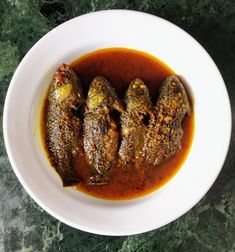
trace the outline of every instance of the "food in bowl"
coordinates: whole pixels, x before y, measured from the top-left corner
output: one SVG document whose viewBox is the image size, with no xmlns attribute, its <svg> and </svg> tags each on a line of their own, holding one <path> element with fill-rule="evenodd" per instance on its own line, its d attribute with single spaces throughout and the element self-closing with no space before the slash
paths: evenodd
<svg viewBox="0 0 235 252">
<path fill-rule="evenodd" d="M 100 198 L 113 199 L 126 199 L 135 198 L 148 193 L 165 184 L 179 169 L 187 156 L 192 142 L 194 125 L 193 109 L 190 97 L 181 81 L 169 67 L 159 60 L 145 53 L 125 48 L 111 48 L 96 51 L 83 56 L 69 65 L 63 64 L 56 71 L 47 97 L 45 101 L 42 125 L 45 147 L 52 165 L 61 177 L 64 186 L 73 186 L 79 190 Z"/>
<path fill-rule="evenodd" d="M 178 218 L 184 214 L 196 204 L 206 193 L 212 185 L 221 170 L 228 150 L 231 133 L 231 109 L 225 84 L 219 71 L 212 59 L 197 41 L 178 27 L 165 20 L 148 14 L 122 10 L 109 10 L 80 16 L 61 25 L 43 37 L 27 54 L 18 67 L 11 81 L 5 101 L 3 121 L 4 140 L 11 165 L 21 184 L 38 205 L 54 217 L 66 224 L 75 228 L 88 232 L 105 235 L 131 235 L 148 231 L 161 227 Z M 191 114 L 186 116 L 182 122 L 184 133 L 181 143 L 183 147 L 172 158 L 163 162 L 155 169 L 148 169 L 149 177 L 145 176 L 145 183 L 141 183 L 143 174 L 133 169 L 112 169 L 112 185 L 90 186 L 80 183 L 79 192 L 71 187 L 63 188 L 59 177 L 51 166 L 41 148 L 39 115 L 42 108 L 42 101 L 56 68 L 63 62 L 72 62 L 75 58 L 102 47 L 103 48 L 118 46 L 134 48 L 148 53 L 163 60 L 178 74 L 185 87 L 188 85 L 193 103 Z M 156 104 L 159 87 L 168 76 L 175 74 L 167 66 L 153 58 L 138 54 L 126 57 L 119 53 L 106 53 L 102 52 L 93 57 L 99 61 L 98 72 L 93 68 L 97 65 L 87 55 L 78 59 L 79 69 L 75 69 L 73 64 L 69 64 L 79 77 L 86 97 L 90 83 L 95 76 L 100 75 L 105 77 L 115 89 L 118 95 L 122 100 L 129 84 L 138 75 L 148 87 L 152 103 Z M 116 65 L 113 58 L 112 64 L 107 64 L 108 55 L 115 56 Z M 117 199 L 123 198 L 132 200 L 123 201 L 104 200 L 100 198 Z M 89 197 L 84 191 L 98 197 Z M 195 118 L 195 123 L 189 122 Z M 187 129 L 193 125 L 193 130 Z M 216 117 L 219 112 L 220 120 Z M 86 74 L 82 75 L 85 68 Z M 136 198 L 142 195 L 146 197 Z"/>
</svg>

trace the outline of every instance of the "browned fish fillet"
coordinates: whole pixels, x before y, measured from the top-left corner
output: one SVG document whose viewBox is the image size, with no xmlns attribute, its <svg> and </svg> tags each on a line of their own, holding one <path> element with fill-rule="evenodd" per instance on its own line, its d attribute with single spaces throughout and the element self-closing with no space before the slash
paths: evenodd
<svg viewBox="0 0 235 252">
<path fill-rule="evenodd" d="M 71 68 L 67 64 L 63 64 L 57 69 L 50 87 L 48 99 L 48 106 L 46 122 L 46 141 L 53 166 L 55 167 L 63 182 L 63 186 L 70 186 L 76 184 L 80 181 L 72 165 L 73 158 L 76 156 L 81 149 L 81 140 L 80 136 L 81 122 L 72 112 L 72 110 L 76 110 L 84 101 L 82 89 L 79 80 Z"/>
<path fill-rule="evenodd" d="M 85 114 L 84 123 L 84 149 L 88 159 L 91 169 L 92 175 L 90 179 L 90 183 L 95 184 L 103 184 L 108 182 L 109 176 L 109 170 L 115 158 L 118 146 L 119 135 L 116 124 L 112 117 L 110 112 L 115 109 L 119 111 L 123 111 L 123 107 L 115 91 L 111 86 L 107 80 L 102 77 L 96 77 L 92 82 L 89 88 L 87 106 L 88 104 L 88 110 Z"/>
<path fill-rule="evenodd" d="M 144 159 L 149 163 L 156 165 L 167 159 L 176 153 L 181 147 L 181 141 L 183 134 L 182 126 L 181 124 L 186 114 L 189 114 L 191 109 L 185 89 L 183 85 L 177 76 L 172 75 L 165 80 L 160 89 L 160 94 L 157 103 L 155 111 L 155 116 L 150 120 L 150 124 L 148 132 L 145 141 L 143 153 Z"/>
<path fill-rule="evenodd" d="M 152 113 L 152 103 L 150 98 L 149 91 L 147 87 L 142 80 L 138 79 L 134 79 L 130 84 L 128 89 L 126 93 L 126 104 L 127 110 L 121 114 L 121 135 L 122 139 L 119 151 L 119 155 L 122 162 L 126 164 L 130 164 L 134 162 L 138 162 L 140 160 L 144 143 L 144 140 L 146 136 L 148 127 L 148 122 Z"/>
</svg>

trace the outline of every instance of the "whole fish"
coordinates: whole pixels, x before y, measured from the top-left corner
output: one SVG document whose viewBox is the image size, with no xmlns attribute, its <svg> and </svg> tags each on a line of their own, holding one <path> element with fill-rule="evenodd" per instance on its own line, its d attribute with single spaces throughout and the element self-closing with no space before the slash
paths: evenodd
<svg viewBox="0 0 235 252">
<path fill-rule="evenodd" d="M 142 80 L 136 79 L 131 82 L 127 91 L 125 99 L 126 103 L 126 111 L 121 114 L 121 143 L 119 151 L 119 155 L 121 160 L 125 164 L 130 164 L 134 162 L 138 162 L 140 160 L 144 143 L 148 128 L 148 122 L 151 116 L 152 112 L 152 103 L 150 98 L 149 91 L 147 87 Z"/>
<path fill-rule="evenodd" d="M 81 123 L 79 118 L 74 115 L 73 111 L 76 111 L 84 101 L 83 93 L 79 79 L 71 68 L 67 64 L 62 64 L 56 71 L 52 82 L 50 86 L 48 98 L 48 105 L 46 121 L 46 140 L 52 163 L 55 167 L 63 182 L 63 186 L 70 186 L 79 183 L 80 180 L 77 175 L 72 165 L 73 160 L 81 150 L 81 135 L 80 137 Z"/>
<path fill-rule="evenodd" d="M 91 167 L 91 171 L 92 175 L 90 178 L 90 184 L 103 184 L 108 183 L 109 177 L 109 170 L 112 164 L 115 159 L 117 150 L 118 149 L 119 135 L 117 128 L 117 125 L 112 115 L 112 111 L 115 110 L 121 112 L 124 110 L 123 106 L 116 93 L 114 89 L 105 78 L 101 77 L 95 77 L 91 83 L 89 88 L 87 102 L 87 107 L 88 111 L 85 113 L 84 122 L 84 149 Z"/>
<path fill-rule="evenodd" d="M 189 114 L 191 110 L 190 105 L 185 89 L 183 85 L 177 76 L 173 75 L 165 80 L 160 89 L 160 93 L 157 102 L 155 110 L 155 116 L 150 119 L 150 123 L 148 132 L 145 141 L 143 153 L 144 158 L 148 163 L 156 165 L 167 159 L 176 153 L 181 147 L 181 140 L 183 135 L 183 131 L 181 123 L 184 118 L 186 114 Z"/>
</svg>

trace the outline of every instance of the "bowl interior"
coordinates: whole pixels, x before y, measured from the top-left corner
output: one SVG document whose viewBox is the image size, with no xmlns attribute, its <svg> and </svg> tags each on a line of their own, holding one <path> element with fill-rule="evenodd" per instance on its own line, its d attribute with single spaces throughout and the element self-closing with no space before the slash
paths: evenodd
<svg viewBox="0 0 235 252">
<path fill-rule="evenodd" d="M 4 139 L 11 164 L 18 178 L 26 190 L 39 205 L 56 218 L 73 227 L 93 233 L 111 235 L 128 235 L 148 231 L 162 226 L 172 221 L 183 214 L 196 204 L 212 185 L 221 169 L 228 149 L 231 131 L 231 115 L 228 95 L 222 78 L 215 64 L 203 48 L 188 34 L 176 26 L 160 18 L 147 14 L 130 11 L 103 11 L 81 16 L 71 20 L 59 26 L 50 32 L 34 45 L 19 65 L 12 79 L 7 96 L 4 111 Z M 162 188 L 142 198 L 126 201 L 108 201 L 94 198 L 72 189 L 64 189 L 58 176 L 50 166 L 43 149 L 40 137 L 39 116 L 44 96 L 55 70 L 60 63 L 69 63 L 78 57 L 88 52 L 107 47 L 124 47 L 144 51 L 160 59 L 169 66 L 184 79 L 192 93 L 195 113 L 195 134 L 190 153 L 179 172 Z"/>
</svg>

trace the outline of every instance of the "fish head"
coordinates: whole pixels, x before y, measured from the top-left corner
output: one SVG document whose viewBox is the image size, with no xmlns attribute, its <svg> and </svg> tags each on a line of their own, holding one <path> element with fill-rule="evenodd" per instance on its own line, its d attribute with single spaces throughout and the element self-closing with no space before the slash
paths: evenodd
<svg viewBox="0 0 235 252">
<path fill-rule="evenodd" d="M 80 104 L 84 102 L 84 98 L 81 85 L 79 79 L 74 72 L 69 66 L 65 64 L 61 64 L 59 68 L 56 71 L 51 87 L 52 97 L 59 103 L 68 103 L 72 106 L 70 107 L 75 107 Z"/>
<path fill-rule="evenodd" d="M 127 111 L 130 111 L 128 112 L 135 110 L 138 112 L 145 113 L 151 110 L 152 108 L 152 103 L 150 97 L 149 91 L 147 87 L 142 80 L 137 78 L 131 82 L 126 93 L 126 97 Z"/>
<path fill-rule="evenodd" d="M 185 114 L 185 113 L 189 114 L 191 109 L 189 108 L 191 107 L 188 98 L 186 91 L 183 85 L 180 80 L 176 75 L 172 75 L 167 78 L 163 84 L 160 89 L 160 95 L 159 100 L 162 105 L 161 107 L 165 109 L 164 110 L 163 113 L 167 113 L 169 116 L 173 117 L 176 115 L 181 114 Z"/>
<path fill-rule="evenodd" d="M 115 109 L 119 111 L 119 112 L 123 112 L 124 110 L 122 103 L 118 97 L 114 89 L 106 79 L 100 76 L 94 78 L 90 85 L 88 93 L 87 105 L 89 110 L 90 111 L 94 110 L 98 108 L 102 108 Z"/>
</svg>

